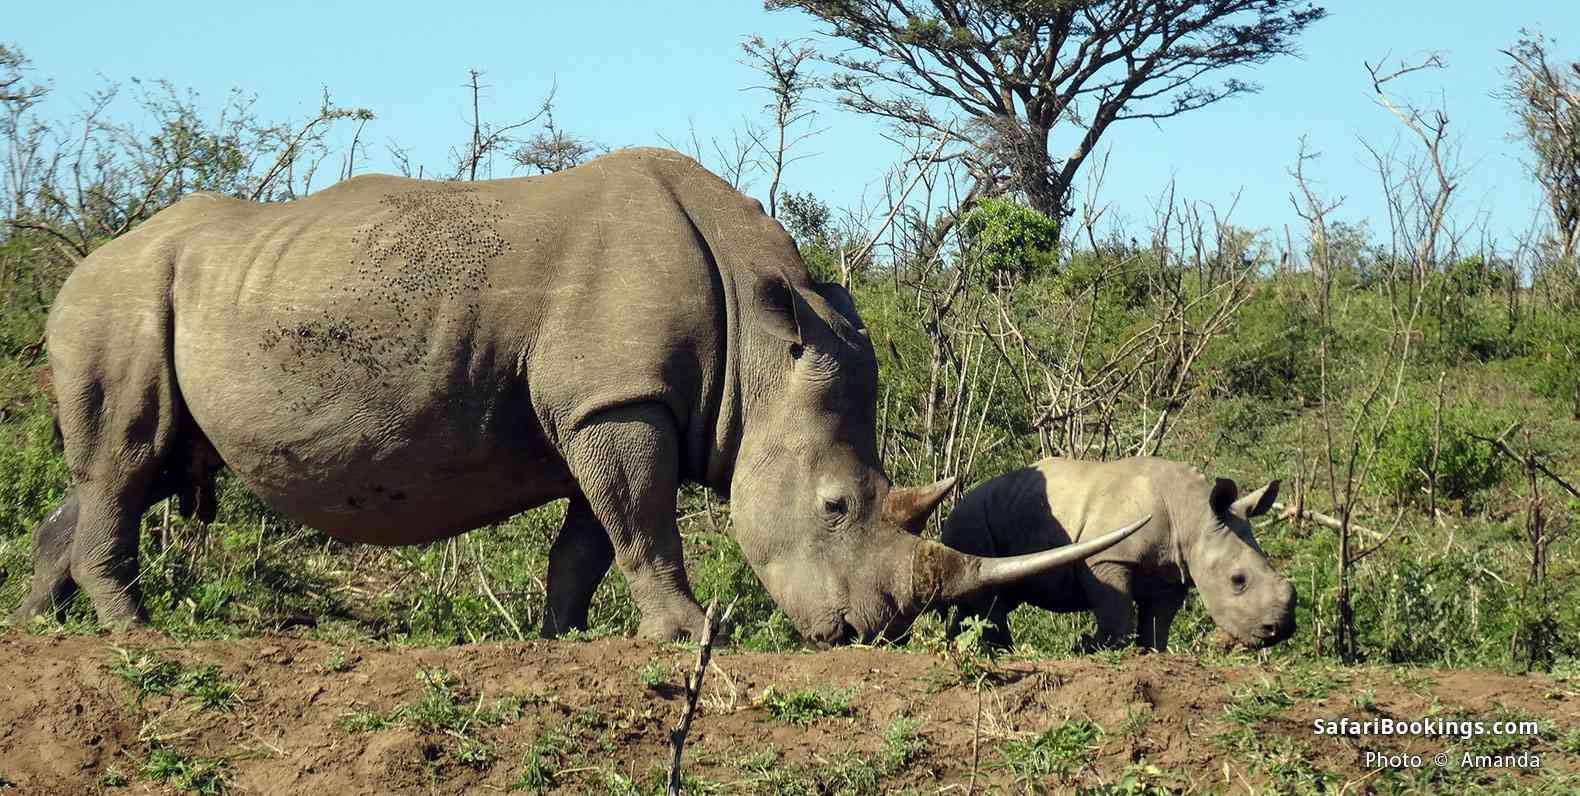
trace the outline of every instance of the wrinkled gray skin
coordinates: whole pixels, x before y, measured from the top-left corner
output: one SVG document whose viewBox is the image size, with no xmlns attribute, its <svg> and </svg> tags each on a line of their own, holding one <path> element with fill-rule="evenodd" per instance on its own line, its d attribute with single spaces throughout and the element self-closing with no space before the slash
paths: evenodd
<svg viewBox="0 0 1580 796">
<path fill-rule="evenodd" d="M 1147 457 L 1103 462 L 1050 458 L 983 483 L 966 494 L 944 522 L 942 542 L 962 552 L 995 556 L 1049 549 L 1082 539 L 1114 518 L 1150 513 L 1153 519 L 1132 537 L 1075 567 L 974 596 L 962 606 L 952 630 L 967 616 L 982 616 L 990 621 L 985 640 L 999 647 L 1012 644 L 1006 614 L 1023 603 L 1058 612 L 1093 611 L 1098 633 L 1087 648 L 1121 646 L 1134 635 L 1140 646 L 1165 651 L 1171 622 L 1194 585 L 1217 626 L 1239 642 L 1252 647 L 1271 646 L 1295 632 L 1293 584 L 1272 568 L 1255 541 L 1248 519 L 1265 513 L 1277 497 L 1278 480 L 1242 497 L 1232 479 L 1209 480 L 1187 464 Z"/>
<path fill-rule="evenodd" d="M 878 461 L 874 426 L 877 368 L 873 350 L 846 291 L 811 281 L 789 237 L 759 206 L 683 155 L 633 148 L 554 175 L 470 183 L 436 183 L 382 176 L 357 177 L 291 204 L 260 205 L 207 194 L 187 198 L 86 258 L 59 291 L 47 327 L 60 427 L 75 491 L 35 531 L 33 590 L 13 618 L 24 622 L 58 608 L 80 585 L 107 625 L 143 619 L 136 581 L 138 520 L 152 503 L 175 494 L 183 512 L 212 517 L 214 472 L 226 466 L 273 509 L 341 539 L 387 545 L 432 543 L 562 497 L 571 501 L 548 562 L 545 637 L 585 626 L 590 597 L 612 562 L 618 563 L 642 612 L 640 635 L 661 640 L 699 635 L 704 620 L 688 585 L 675 518 L 677 488 L 687 480 L 732 496 L 738 541 L 766 587 L 805 636 L 819 642 L 902 632 L 921 607 L 1074 560 L 1050 554 L 994 563 L 971 559 L 914 536 L 953 481 L 915 490 L 892 488 Z"/>
</svg>

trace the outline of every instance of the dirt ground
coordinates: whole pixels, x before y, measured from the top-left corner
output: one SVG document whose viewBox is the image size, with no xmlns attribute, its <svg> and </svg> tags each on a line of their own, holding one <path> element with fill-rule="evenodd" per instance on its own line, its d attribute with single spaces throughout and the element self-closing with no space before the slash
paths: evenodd
<svg viewBox="0 0 1580 796">
<path fill-rule="evenodd" d="M 31 636 L 9 631 L 0 636 L 0 792 L 31 794 L 222 792 L 257 794 L 448 794 L 557 789 L 567 792 L 652 791 L 669 759 L 668 731 L 684 704 L 683 678 L 696 652 L 624 639 L 471 645 L 444 649 L 382 648 L 279 637 L 182 643 L 146 631 L 113 636 Z M 1513 741 L 1494 750 L 1538 752 L 1542 770 L 1489 772 L 1468 781 L 1487 783 L 1501 776 L 1528 787 L 1577 776 L 1580 758 L 1572 748 L 1580 722 L 1580 684 L 1544 677 L 1456 671 L 1381 669 L 1214 667 L 1184 656 L 1138 654 L 996 664 L 980 689 L 943 658 L 903 650 L 844 649 L 790 654 L 720 652 L 684 753 L 693 792 L 881 792 L 998 791 L 1112 789 L 1106 792 L 1368 792 L 1397 775 L 1365 765 L 1366 749 L 1423 754 L 1473 748 L 1436 738 L 1340 738 L 1313 735 L 1313 718 L 1535 715 L 1550 722 L 1540 738 Z M 187 686 L 139 691 L 126 663 L 159 660 L 193 673 L 216 664 L 219 678 L 235 685 L 234 704 L 205 709 Z M 772 716 L 771 702 L 799 689 L 848 694 L 851 713 L 794 724 Z M 1084 718 L 1103 728 L 1095 742 L 1034 746 L 1039 733 Z M 207 778 L 170 761 L 210 761 Z M 1405 771 L 1413 787 L 1430 788 L 1429 773 Z M 1335 778 L 1318 787 L 1313 770 Z"/>
</svg>

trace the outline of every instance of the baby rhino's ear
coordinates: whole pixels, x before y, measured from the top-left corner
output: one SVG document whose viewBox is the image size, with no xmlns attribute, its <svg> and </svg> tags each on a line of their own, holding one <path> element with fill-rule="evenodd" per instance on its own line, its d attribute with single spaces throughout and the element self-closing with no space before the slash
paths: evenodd
<svg viewBox="0 0 1580 796">
<path fill-rule="evenodd" d="M 1261 516 L 1271 509 L 1278 495 L 1280 484 L 1280 480 L 1273 480 L 1265 486 L 1234 501 L 1231 506 L 1232 513 L 1247 518 Z"/>
<path fill-rule="evenodd" d="M 884 499 L 883 514 L 885 519 L 914 535 L 919 535 L 925 527 L 927 521 L 938 505 L 958 481 L 956 477 L 950 477 L 924 487 L 892 487 Z"/>
<path fill-rule="evenodd" d="M 1209 499 L 1210 506 L 1215 515 L 1224 515 L 1229 513 L 1238 498 L 1238 485 L 1230 478 L 1217 478 L 1211 491 Z"/>
</svg>

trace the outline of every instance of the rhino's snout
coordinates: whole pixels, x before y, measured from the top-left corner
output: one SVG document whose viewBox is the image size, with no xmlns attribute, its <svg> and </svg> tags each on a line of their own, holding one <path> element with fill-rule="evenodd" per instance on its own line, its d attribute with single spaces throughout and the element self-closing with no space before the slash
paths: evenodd
<svg viewBox="0 0 1580 796">
<path fill-rule="evenodd" d="M 1295 590 L 1292 583 L 1286 579 L 1281 579 L 1272 619 L 1260 625 L 1255 633 L 1254 646 L 1272 646 L 1290 638 L 1296 630 L 1295 611 Z"/>
<path fill-rule="evenodd" d="M 1267 623 L 1262 626 L 1259 640 L 1268 645 L 1276 644 L 1288 639 L 1293 635 L 1296 629 L 1296 624 L 1292 613 L 1277 623 Z"/>
</svg>

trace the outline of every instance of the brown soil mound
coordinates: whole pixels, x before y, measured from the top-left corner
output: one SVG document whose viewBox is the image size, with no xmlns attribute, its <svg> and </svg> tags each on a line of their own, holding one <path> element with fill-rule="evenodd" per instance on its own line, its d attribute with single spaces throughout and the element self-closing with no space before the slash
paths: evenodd
<svg viewBox="0 0 1580 796">
<path fill-rule="evenodd" d="M 1118 785 L 1126 775 L 1172 790 L 1259 791 L 1328 773 L 1328 791 L 1366 792 L 1390 776 L 1365 765 L 1366 749 L 1433 755 L 1442 749 L 1540 752 L 1541 771 L 1492 772 L 1471 782 L 1509 776 L 1527 784 L 1577 775 L 1580 761 L 1571 749 L 1580 719 L 1577 686 L 1546 677 L 1429 670 L 1217 668 L 1186 657 L 1152 655 L 999 663 L 979 690 L 942 659 L 904 651 L 845 649 L 805 654 L 719 653 L 684 758 L 695 792 L 889 792 L 900 789 L 1016 792 L 1039 786 L 1058 792 Z M 516 787 L 584 792 L 653 788 L 669 758 L 668 733 L 684 702 L 681 686 L 695 652 L 624 639 L 474 645 L 445 649 L 381 648 L 282 638 L 182 643 L 144 632 L 108 637 L 42 637 L 9 632 L 0 639 L 0 793 L 61 794 L 203 790 L 266 794 L 484 793 Z M 1490 747 L 1436 738 L 1337 738 L 1313 735 L 1313 719 L 1460 716 L 1490 720 L 1510 714 L 1546 719 L 1543 737 Z M 774 717 L 772 707 L 801 688 L 849 694 L 849 715 L 816 716 L 803 725 Z M 237 689 L 230 707 L 203 708 L 190 675 L 212 664 Z M 1102 734 L 1031 744 L 1039 733 L 1077 719 L 1095 722 Z M 127 660 L 151 673 L 140 693 Z M 1430 783 L 1419 770 L 1408 782 Z"/>
</svg>

